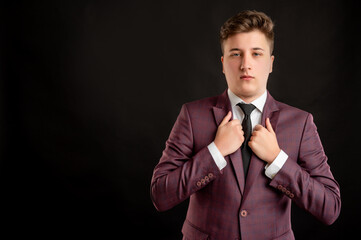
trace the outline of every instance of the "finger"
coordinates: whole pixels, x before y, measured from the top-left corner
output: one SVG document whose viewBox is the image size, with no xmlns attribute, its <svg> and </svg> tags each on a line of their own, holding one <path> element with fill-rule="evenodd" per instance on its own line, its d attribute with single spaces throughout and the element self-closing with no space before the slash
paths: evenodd
<svg viewBox="0 0 361 240">
<path fill-rule="evenodd" d="M 230 120 L 232 116 L 232 112 L 230 111 L 229 111 L 220 124 L 220 126 L 222 126 L 229 122 L 229 120 Z"/>
<path fill-rule="evenodd" d="M 244 136 L 244 130 L 243 132 L 242 127 L 238 128 L 238 131 L 241 136 Z"/>
<path fill-rule="evenodd" d="M 267 118 L 266 121 L 266 127 L 269 132 L 274 133 L 274 131 L 270 122 L 269 118 Z"/>
<path fill-rule="evenodd" d="M 240 125 L 241 127 L 241 123 L 240 120 L 236 119 L 234 119 L 230 121 L 233 125 L 237 126 Z"/>
<path fill-rule="evenodd" d="M 259 124 L 254 127 L 254 131 L 258 131 L 262 129 L 263 127 L 263 126 Z"/>
<path fill-rule="evenodd" d="M 250 140 L 248 143 L 248 146 L 253 150 L 255 142 Z"/>
</svg>

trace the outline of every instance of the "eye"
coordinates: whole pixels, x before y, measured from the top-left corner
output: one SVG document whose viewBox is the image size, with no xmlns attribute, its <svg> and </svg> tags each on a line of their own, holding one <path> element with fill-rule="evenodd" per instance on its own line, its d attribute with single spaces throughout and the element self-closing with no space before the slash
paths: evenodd
<svg viewBox="0 0 361 240">
<path fill-rule="evenodd" d="M 262 53 L 256 52 L 255 53 L 254 51 L 253 56 L 262 56 Z"/>
<path fill-rule="evenodd" d="M 232 52 L 231 56 L 237 57 L 241 55 L 238 53 L 233 53 Z"/>
</svg>

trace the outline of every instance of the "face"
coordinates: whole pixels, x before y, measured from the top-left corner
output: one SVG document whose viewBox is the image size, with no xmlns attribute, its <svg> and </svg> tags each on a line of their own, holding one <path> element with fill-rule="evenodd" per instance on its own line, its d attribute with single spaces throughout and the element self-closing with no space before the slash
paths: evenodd
<svg viewBox="0 0 361 240">
<path fill-rule="evenodd" d="M 270 45 L 264 34 L 257 30 L 249 32 L 236 34 L 230 37 L 223 42 L 224 55 L 221 58 L 223 69 L 229 89 L 235 94 L 247 102 L 251 102 L 260 96 L 265 92 L 269 73 L 271 73 L 273 64 L 274 56 L 271 56 L 270 49 Z"/>
</svg>

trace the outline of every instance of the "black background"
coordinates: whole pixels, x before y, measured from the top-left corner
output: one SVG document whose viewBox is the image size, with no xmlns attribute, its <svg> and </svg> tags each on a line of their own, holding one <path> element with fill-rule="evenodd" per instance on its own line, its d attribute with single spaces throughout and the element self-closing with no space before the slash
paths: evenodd
<svg viewBox="0 0 361 240">
<path fill-rule="evenodd" d="M 180 232 L 187 208 L 186 202 L 164 213 L 157 213 L 149 198 L 149 187 L 153 169 L 160 157 L 166 140 L 183 103 L 222 93 L 226 88 L 220 60 L 221 53 L 218 40 L 220 27 L 226 19 L 244 9 L 254 9 L 266 12 L 275 22 L 275 55 L 274 70 L 269 79 L 268 89 L 276 99 L 313 113 L 333 174 L 340 184 L 343 203 L 340 218 L 331 226 L 325 227 L 308 214 L 295 207 L 292 214 L 293 228 L 297 239 L 343 239 L 359 232 L 357 220 L 361 213 L 360 185 L 361 181 L 359 113 L 360 107 L 360 13 L 355 1 L 184 1 L 128 1 L 54 0 L 50 1 L 10 1 L 1 3 L 1 67 L 0 100 L 1 204 L 2 234 L 33 236 L 44 238 L 59 236 L 94 236 L 127 239 L 181 239 Z"/>
</svg>

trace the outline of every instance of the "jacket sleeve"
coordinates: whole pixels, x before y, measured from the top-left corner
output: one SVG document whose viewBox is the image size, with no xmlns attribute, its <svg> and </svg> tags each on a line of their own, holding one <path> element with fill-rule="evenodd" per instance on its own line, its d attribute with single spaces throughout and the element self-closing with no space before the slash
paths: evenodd
<svg viewBox="0 0 361 240">
<path fill-rule="evenodd" d="M 309 114 L 306 119 L 303 133 L 300 145 L 299 154 L 297 161 L 289 158 L 278 173 L 271 182 L 270 185 L 289 197 L 300 207 L 309 212 L 323 223 L 329 225 L 333 223 L 338 217 L 340 212 L 341 206 L 340 189 L 331 172 L 318 133 L 311 114 Z"/>
<path fill-rule="evenodd" d="M 164 211 L 173 207 L 186 199 L 192 194 L 205 186 L 221 174 L 210 153 L 206 146 L 196 153 L 194 151 L 194 138 L 191 119 L 186 105 L 183 105 L 180 113 L 174 125 L 167 142 L 161 158 L 154 170 L 151 182 L 151 198 L 154 205 L 158 211 Z"/>
</svg>

